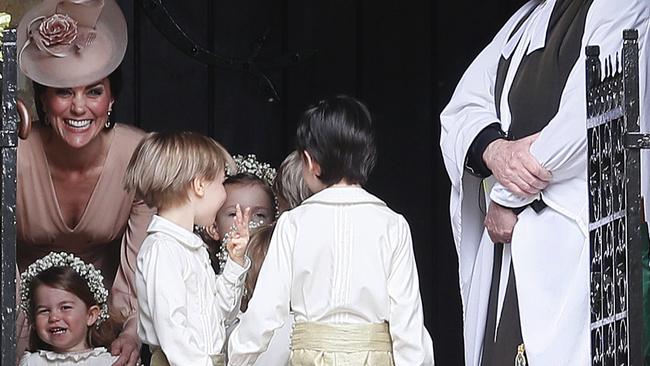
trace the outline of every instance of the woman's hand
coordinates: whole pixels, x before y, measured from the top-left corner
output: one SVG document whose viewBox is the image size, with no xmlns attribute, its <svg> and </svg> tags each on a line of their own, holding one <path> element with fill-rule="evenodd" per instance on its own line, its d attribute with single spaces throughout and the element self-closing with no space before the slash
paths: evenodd
<svg viewBox="0 0 650 366">
<path fill-rule="evenodd" d="M 249 232 L 250 208 L 248 207 L 244 210 L 243 215 L 240 205 L 236 204 L 236 215 L 234 223 L 234 230 L 229 234 L 229 239 L 226 243 L 227 250 L 231 259 L 241 266 L 244 266 L 247 246 L 250 236 Z"/>
<path fill-rule="evenodd" d="M 536 195 L 545 188 L 547 187 L 552 177 L 551 172 L 541 166 L 534 157 L 530 154 L 530 145 L 538 138 L 539 133 L 515 141 L 511 141 L 500 139 L 494 141 L 488 145 L 483 154 L 483 159 L 486 165 L 492 172 L 497 181 L 515 195 L 523 198 L 527 198 Z"/>
<path fill-rule="evenodd" d="M 140 342 L 132 335 L 122 332 L 112 343 L 110 349 L 111 354 L 119 357 L 112 366 L 135 366 L 139 364 L 140 352 Z"/>
<path fill-rule="evenodd" d="M 484 221 L 484 224 L 493 243 L 510 243 L 512 239 L 512 235 L 514 227 L 518 220 L 517 215 L 509 208 L 498 205 L 494 202 L 490 202 L 487 214 Z"/>
</svg>

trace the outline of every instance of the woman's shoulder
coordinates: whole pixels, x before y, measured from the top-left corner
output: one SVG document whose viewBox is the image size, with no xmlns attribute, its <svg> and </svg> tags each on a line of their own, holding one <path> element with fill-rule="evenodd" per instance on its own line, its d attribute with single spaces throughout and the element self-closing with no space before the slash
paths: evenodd
<svg viewBox="0 0 650 366">
<path fill-rule="evenodd" d="M 135 126 L 121 123 L 117 123 L 114 127 L 117 139 L 117 141 L 122 143 L 129 144 L 134 146 L 138 144 L 142 138 L 146 135 L 145 131 Z"/>
<path fill-rule="evenodd" d="M 130 159 L 133 152 L 139 143 L 146 134 L 144 131 L 134 126 L 119 123 L 114 126 L 114 135 L 111 149 L 112 160 L 121 162 L 119 164 L 125 169 Z"/>
</svg>

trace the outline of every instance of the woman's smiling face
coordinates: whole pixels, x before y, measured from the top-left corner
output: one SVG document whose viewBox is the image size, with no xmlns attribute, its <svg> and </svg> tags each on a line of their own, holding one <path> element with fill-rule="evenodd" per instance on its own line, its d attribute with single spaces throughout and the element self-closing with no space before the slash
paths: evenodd
<svg viewBox="0 0 650 366">
<path fill-rule="evenodd" d="M 47 87 L 41 96 L 41 99 L 47 120 L 56 135 L 69 146 L 73 148 L 82 148 L 90 143 L 103 130 L 113 103 L 109 79 L 105 78 L 91 85 L 68 88 L 57 88 Z"/>
</svg>

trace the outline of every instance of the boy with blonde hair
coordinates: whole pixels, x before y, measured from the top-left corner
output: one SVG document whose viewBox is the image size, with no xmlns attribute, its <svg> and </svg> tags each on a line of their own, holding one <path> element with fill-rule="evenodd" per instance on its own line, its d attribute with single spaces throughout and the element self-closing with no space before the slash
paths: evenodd
<svg viewBox="0 0 650 366">
<path fill-rule="evenodd" d="M 228 245 L 229 256 L 222 275 L 216 276 L 210 264 L 209 256 L 203 241 L 193 233 L 193 225 L 209 225 L 214 222 L 216 214 L 227 196 L 223 186 L 225 169 L 229 156 L 225 149 L 212 139 L 195 133 L 182 132 L 178 133 L 153 133 L 144 138 L 136 149 L 127 169 L 125 184 L 127 190 L 132 191 L 148 205 L 159 209 L 148 228 L 148 234 L 137 257 L 136 288 L 140 308 L 138 333 L 142 341 L 150 346 L 152 353 L 152 365 L 192 365 L 201 366 L 226 365 L 222 349 L 226 338 L 224 324 L 237 316 L 245 277 L 251 262 L 245 255 L 248 238 L 248 209 L 243 213 L 237 206 L 236 231 Z"/>
</svg>

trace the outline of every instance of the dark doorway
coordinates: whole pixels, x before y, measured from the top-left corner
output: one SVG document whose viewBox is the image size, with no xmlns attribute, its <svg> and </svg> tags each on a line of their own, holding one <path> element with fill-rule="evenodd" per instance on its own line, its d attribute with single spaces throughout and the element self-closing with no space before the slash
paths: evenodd
<svg viewBox="0 0 650 366">
<path fill-rule="evenodd" d="M 455 247 L 452 240 L 448 212 L 449 183 L 438 146 L 440 129 L 438 117 L 464 70 L 519 4 L 512 0 L 459 1 L 323 0 L 243 0 L 235 2 L 162 0 L 163 4 L 180 27 L 202 48 L 236 58 L 247 56 L 261 35 L 267 35 L 259 54 L 259 60 L 270 60 L 294 51 L 317 50 L 315 54 L 297 65 L 264 70 L 277 91 L 279 99 L 270 100 L 266 85 L 250 73 L 206 65 L 174 46 L 151 22 L 144 7 L 156 2 L 148 0 L 120 0 L 129 24 L 130 44 L 123 67 L 124 89 L 116 106 L 117 120 L 132 123 L 146 130 L 192 130 L 208 134 L 221 142 L 233 153 L 252 153 L 276 166 L 292 149 L 297 119 L 304 108 L 323 97 L 335 94 L 350 94 L 366 102 L 374 116 L 378 138 L 379 160 L 367 188 L 405 216 L 411 225 L 418 264 L 427 326 L 434 340 L 437 365 L 462 365 L 462 322 Z"/>
</svg>

